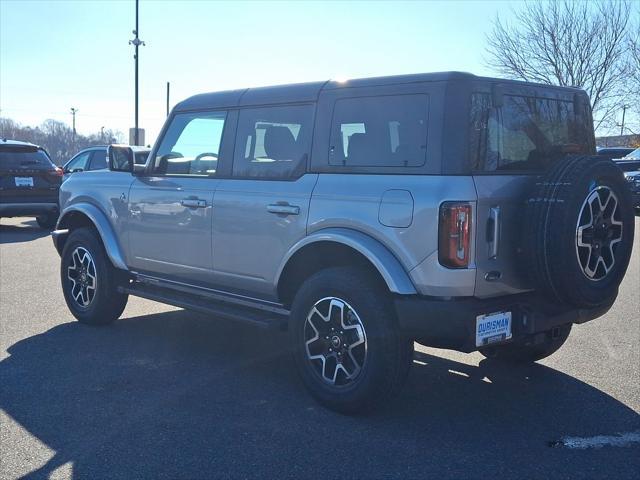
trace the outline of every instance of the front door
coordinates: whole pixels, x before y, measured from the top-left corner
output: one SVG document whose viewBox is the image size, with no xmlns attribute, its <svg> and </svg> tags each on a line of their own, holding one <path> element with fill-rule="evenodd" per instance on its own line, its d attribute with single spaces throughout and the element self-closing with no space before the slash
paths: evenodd
<svg viewBox="0 0 640 480">
<path fill-rule="evenodd" d="M 282 260 L 290 248 L 305 236 L 310 198 L 318 175 L 305 173 L 310 150 L 314 110 L 313 105 L 294 105 L 244 109 L 240 111 L 236 137 L 232 177 L 227 179 L 221 179 L 214 196 L 213 242 L 215 283 L 222 289 L 268 299 L 275 299 L 275 276 Z"/>
<path fill-rule="evenodd" d="M 216 176 L 219 153 L 226 116 L 226 112 L 210 112 L 182 113 L 174 115 L 144 175 L 138 177 L 130 189 L 129 208 L 129 256 L 131 265 L 134 270 L 167 279 L 197 284 L 210 282 L 212 267 L 212 224 L 214 192 L 219 181 Z"/>
</svg>

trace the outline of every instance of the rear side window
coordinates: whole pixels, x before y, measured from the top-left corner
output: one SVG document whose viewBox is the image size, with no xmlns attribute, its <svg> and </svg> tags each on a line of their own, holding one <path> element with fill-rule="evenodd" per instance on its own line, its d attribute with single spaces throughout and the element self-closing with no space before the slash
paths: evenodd
<svg viewBox="0 0 640 480">
<path fill-rule="evenodd" d="M 589 119 L 586 115 L 574 111 L 574 102 L 555 99 L 505 95 L 502 107 L 492 108 L 490 94 L 473 94 L 472 99 L 470 125 L 470 147 L 472 166 L 475 171 L 499 171 L 538 170 L 546 168 L 552 162 L 568 154 L 589 153 L 591 148 L 593 134 Z"/>
<path fill-rule="evenodd" d="M 426 161 L 428 104 L 428 96 L 423 94 L 353 98 L 337 100 L 334 107 L 329 154 L 330 165 L 385 167 L 422 167 Z"/>
<path fill-rule="evenodd" d="M 40 149 L 28 147 L 21 147 L 3 146 L 0 150 L 0 168 L 4 170 L 24 169 L 37 170 L 49 170 L 53 168 L 53 164 L 45 152 Z"/>
<path fill-rule="evenodd" d="M 212 176 L 216 173 L 221 142 L 226 119 L 226 112 L 201 112 L 176 114 L 166 132 L 156 153 L 153 168 L 155 173 L 164 175 Z M 140 159 L 136 158 L 135 163 Z"/>
<path fill-rule="evenodd" d="M 233 166 L 233 176 L 243 178 L 288 179 L 298 177 L 304 173 L 309 155 L 313 125 L 314 107 L 310 105 L 298 105 L 294 106 L 280 106 L 240 110 Z"/>
</svg>

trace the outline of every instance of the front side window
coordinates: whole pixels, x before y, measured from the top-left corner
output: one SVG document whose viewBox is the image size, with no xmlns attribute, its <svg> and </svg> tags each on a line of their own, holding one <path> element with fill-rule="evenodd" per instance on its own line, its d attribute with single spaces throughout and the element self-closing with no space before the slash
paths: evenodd
<svg viewBox="0 0 640 480">
<path fill-rule="evenodd" d="M 226 112 L 196 112 L 194 113 L 183 113 L 175 115 L 156 152 L 153 167 L 154 173 L 164 175 L 178 175 L 209 176 L 216 175 L 219 153 L 226 116 Z"/>
<path fill-rule="evenodd" d="M 414 167 L 423 166 L 426 161 L 428 106 L 428 96 L 423 94 L 340 99 L 336 101 L 333 116 L 329 155 L 329 163 L 333 165 L 369 167 Z"/>
<path fill-rule="evenodd" d="M 285 179 L 298 177 L 305 171 L 310 149 L 313 126 L 314 107 L 310 105 L 296 105 L 259 108 L 240 110 L 232 175 L 243 178 L 256 178 Z"/>
<path fill-rule="evenodd" d="M 522 170 L 536 170 L 543 169 L 554 161 L 568 154 L 589 153 L 592 134 L 587 116 L 574 111 L 574 102 L 554 99 L 509 95 L 505 95 L 502 106 L 497 108 L 492 107 L 490 94 L 476 94 L 472 95 L 470 122 L 470 141 L 471 163 L 475 171 Z"/>
<path fill-rule="evenodd" d="M 91 153 L 90 151 L 86 151 L 88 152 L 83 152 L 78 155 L 67 164 L 65 168 L 66 172 L 82 171 L 87 169 L 87 167 Z"/>
</svg>

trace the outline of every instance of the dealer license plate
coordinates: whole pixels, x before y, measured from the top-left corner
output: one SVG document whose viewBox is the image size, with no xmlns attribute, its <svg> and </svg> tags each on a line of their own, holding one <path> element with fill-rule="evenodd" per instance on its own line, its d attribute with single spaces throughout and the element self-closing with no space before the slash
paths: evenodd
<svg viewBox="0 0 640 480">
<path fill-rule="evenodd" d="M 15 185 L 18 187 L 33 187 L 34 185 L 33 178 L 31 177 L 15 177 Z"/>
<path fill-rule="evenodd" d="M 512 327 L 512 312 L 497 312 L 476 317 L 476 347 L 485 346 L 492 343 L 504 341 L 510 339 L 512 336 L 511 325 Z"/>
</svg>

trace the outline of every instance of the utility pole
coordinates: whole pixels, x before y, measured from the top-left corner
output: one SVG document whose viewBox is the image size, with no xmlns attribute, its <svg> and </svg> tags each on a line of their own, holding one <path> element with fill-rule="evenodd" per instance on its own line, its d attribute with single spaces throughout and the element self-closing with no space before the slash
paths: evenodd
<svg viewBox="0 0 640 480">
<path fill-rule="evenodd" d="M 104 142 L 104 128 L 106 127 L 102 126 L 101 129 L 101 142 L 105 143 Z"/>
<path fill-rule="evenodd" d="M 75 118 L 76 114 L 79 110 L 71 106 L 70 111 L 72 115 L 72 126 L 73 140 L 73 144 L 75 148 L 76 136 L 76 126 Z"/>
<path fill-rule="evenodd" d="M 145 43 L 139 39 L 139 0 L 135 0 L 136 14 L 136 21 L 135 30 L 132 32 L 136 37 L 128 42 L 134 46 L 135 50 L 134 58 L 135 62 L 135 109 L 134 142 L 137 146 L 139 142 L 138 107 L 138 70 L 139 48 L 140 44 L 144 47 Z"/>
<path fill-rule="evenodd" d="M 622 121 L 620 127 L 621 125 L 620 135 L 622 136 L 624 135 L 624 131 L 625 117 L 626 111 L 629 107 L 629 105 L 626 105 L 626 104 L 622 106 L 623 111 L 622 116 Z"/>
<path fill-rule="evenodd" d="M 167 82 L 166 87 L 166 112 L 167 118 L 169 114 L 169 110 L 170 86 L 170 82 Z"/>
</svg>

